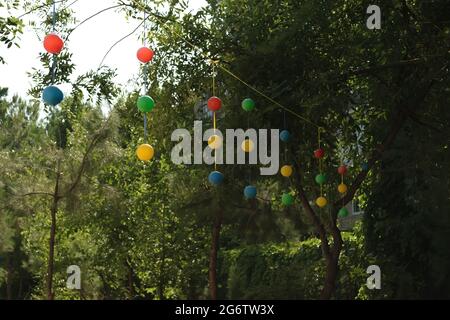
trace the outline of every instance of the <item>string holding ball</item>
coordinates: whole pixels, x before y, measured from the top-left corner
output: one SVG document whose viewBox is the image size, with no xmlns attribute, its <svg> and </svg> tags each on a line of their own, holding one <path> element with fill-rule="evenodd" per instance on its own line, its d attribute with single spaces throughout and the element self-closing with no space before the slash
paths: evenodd
<svg viewBox="0 0 450 320">
<path fill-rule="evenodd" d="M 222 146 L 223 142 L 221 137 L 217 135 L 213 135 L 208 138 L 208 146 L 212 149 L 218 149 Z"/>
<path fill-rule="evenodd" d="M 343 183 L 342 183 L 338 185 L 338 192 L 342 194 L 346 193 L 348 189 L 346 185 Z"/>
<path fill-rule="evenodd" d="M 257 190 L 255 186 L 249 185 L 244 188 L 244 195 L 246 199 L 253 199 L 255 198 L 257 194 Z"/>
<path fill-rule="evenodd" d="M 64 46 L 64 43 L 62 39 L 57 35 L 53 33 L 45 36 L 43 43 L 45 49 L 48 53 L 55 54 L 59 54 L 62 50 Z"/>
<path fill-rule="evenodd" d="M 248 112 L 253 110 L 255 107 L 255 102 L 251 98 L 247 98 L 243 100 L 241 106 L 244 110 Z"/>
<path fill-rule="evenodd" d="M 316 199 L 316 205 L 321 208 L 325 207 L 327 204 L 327 199 L 325 197 L 321 196 Z"/>
<path fill-rule="evenodd" d="M 249 153 L 253 151 L 254 149 L 254 144 L 252 140 L 250 139 L 246 139 L 242 142 L 241 147 L 241 148 L 244 152 Z"/>
<path fill-rule="evenodd" d="M 144 64 L 149 62 L 153 59 L 154 53 L 154 51 L 149 48 L 145 47 L 141 47 L 140 50 L 139 48 L 136 55 L 138 60 Z"/>
<path fill-rule="evenodd" d="M 220 110 L 222 106 L 222 102 L 221 99 L 215 96 L 209 98 L 207 104 L 209 110 L 214 112 Z"/>
<path fill-rule="evenodd" d="M 290 132 L 287 130 L 283 130 L 282 132 L 281 130 L 280 136 L 280 140 L 284 142 L 288 142 L 290 139 Z"/>
<path fill-rule="evenodd" d="M 325 155 L 325 151 L 321 148 L 317 149 L 314 152 L 314 157 L 318 159 L 320 159 L 324 157 Z"/>
<path fill-rule="evenodd" d="M 155 104 L 154 100 L 149 96 L 145 95 L 138 98 L 137 102 L 137 106 L 140 111 L 143 112 L 147 112 L 145 113 L 152 111 L 153 107 L 154 109 Z"/>
<path fill-rule="evenodd" d="M 292 166 L 288 165 L 284 165 L 280 170 L 281 175 L 284 177 L 290 177 L 292 175 L 293 171 L 293 170 Z"/>
<path fill-rule="evenodd" d="M 57 87 L 52 85 L 53 86 L 49 86 L 44 89 L 42 94 L 42 98 L 45 104 L 53 106 L 57 105 L 63 100 L 64 96 L 63 92 Z"/>
<path fill-rule="evenodd" d="M 153 158 L 154 154 L 154 150 L 152 146 L 148 144 L 142 144 L 137 148 L 136 153 L 136 154 L 139 160 L 144 161 L 149 161 Z"/>
<path fill-rule="evenodd" d="M 345 175 L 347 172 L 347 167 L 345 165 L 341 165 L 340 167 L 339 165 L 337 172 L 338 170 L 338 174 L 343 175 Z"/>
<path fill-rule="evenodd" d="M 327 179 L 326 175 L 324 174 L 318 174 L 317 176 L 316 174 L 315 180 L 317 184 L 321 185 L 325 183 L 326 183 Z"/>
<path fill-rule="evenodd" d="M 294 197 L 289 193 L 284 193 L 281 200 L 283 205 L 286 206 L 291 206 L 294 202 Z"/>
<path fill-rule="evenodd" d="M 338 213 L 338 217 L 343 218 L 347 217 L 349 214 L 349 210 L 348 212 L 347 208 L 344 207 L 340 209 Z"/>
<path fill-rule="evenodd" d="M 224 177 L 222 173 L 218 171 L 214 171 L 209 174 L 208 179 L 210 183 L 217 186 L 218 185 L 222 184 L 224 180 Z"/>
</svg>

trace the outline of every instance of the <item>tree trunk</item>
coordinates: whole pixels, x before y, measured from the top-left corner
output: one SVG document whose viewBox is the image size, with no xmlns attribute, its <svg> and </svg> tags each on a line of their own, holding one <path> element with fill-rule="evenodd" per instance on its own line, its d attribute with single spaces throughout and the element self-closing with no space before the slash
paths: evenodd
<svg viewBox="0 0 450 320">
<path fill-rule="evenodd" d="M 324 300 L 328 300 L 331 299 L 336 288 L 336 283 L 339 270 L 339 256 L 341 249 L 341 245 L 338 245 L 338 247 L 333 247 L 333 253 L 326 257 L 326 272 L 325 277 L 324 286 L 322 290 L 320 298 Z"/>
<path fill-rule="evenodd" d="M 7 300 L 11 300 L 13 299 L 12 294 L 13 273 L 12 262 L 12 255 L 14 251 L 10 253 L 7 253 L 6 256 L 7 273 L 6 282 L 6 298 Z"/>
<path fill-rule="evenodd" d="M 58 208 L 58 203 L 60 199 L 59 194 L 59 188 L 60 174 L 61 176 L 60 169 L 60 160 L 58 160 L 56 177 L 55 188 L 53 196 L 53 201 L 50 212 L 51 216 L 51 225 L 49 245 L 49 251 L 47 273 L 47 281 L 46 290 L 48 300 L 54 300 L 53 285 L 54 260 L 54 254 L 56 231 L 56 216 Z"/>
<path fill-rule="evenodd" d="M 223 214 L 220 208 L 216 215 L 213 227 L 211 246 L 209 261 L 209 283 L 210 297 L 213 301 L 217 299 L 217 258 L 219 247 L 220 232 L 221 230 Z"/>
<path fill-rule="evenodd" d="M 135 295 L 134 288 L 134 273 L 131 265 L 128 261 L 127 265 L 128 267 L 128 290 L 129 300 L 133 300 Z"/>
</svg>

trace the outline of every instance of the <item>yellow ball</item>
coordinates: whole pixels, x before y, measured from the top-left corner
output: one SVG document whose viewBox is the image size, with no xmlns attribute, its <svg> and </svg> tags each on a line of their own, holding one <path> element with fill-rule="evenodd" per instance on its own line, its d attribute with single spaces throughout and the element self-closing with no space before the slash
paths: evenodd
<svg viewBox="0 0 450 320">
<path fill-rule="evenodd" d="M 139 160 L 144 161 L 148 161 L 152 159 L 154 155 L 154 150 L 152 146 L 148 144 L 143 144 L 139 146 L 136 151 L 136 154 Z"/>
<path fill-rule="evenodd" d="M 292 175 L 293 171 L 292 166 L 288 165 L 284 165 L 286 166 L 283 166 L 280 170 L 282 176 L 286 177 L 290 177 Z"/>
<path fill-rule="evenodd" d="M 347 187 L 344 183 L 342 183 L 338 185 L 338 192 L 342 194 L 346 193 L 348 188 Z"/>
<path fill-rule="evenodd" d="M 324 197 L 320 197 L 316 199 L 316 203 L 318 207 L 322 208 L 326 206 L 327 204 L 327 199 Z"/>
<path fill-rule="evenodd" d="M 246 139 L 242 142 L 241 147 L 241 148 L 244 152 L 249 153 L 253 151 L 254 149 L 254 145 L 253 141 L 249 139 Z"/>
<path fill-rule="evenodd" d="M 216 135 L 211 135 L 208 140 L 208 144 L 211 149 L 219 149 L 222 145 L 222 138 L 220 136 Z"/>
</svg>

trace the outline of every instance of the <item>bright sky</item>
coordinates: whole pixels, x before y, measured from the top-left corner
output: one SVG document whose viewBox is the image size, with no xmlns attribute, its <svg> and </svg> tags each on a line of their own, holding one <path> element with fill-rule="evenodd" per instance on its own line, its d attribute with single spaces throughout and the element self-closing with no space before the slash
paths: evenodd
<svg viewBox="0 0 450 320">
<path fill-rule="evenodd" d="M 135 21 L 127 22 L 123 14 L 109 10 L 88 21 L 73 32 L 70 38 L 70 48 L 76 68 L 75 76 L 97 68 L 108 49 L 119 39 L 132 31 L 140 23 Z M 8 87 L 10 96 L 17 94 L 22 97 L 26 98 L 26 92 L 31 86 L 31 82 L 27 74 L 34 67 L 39 67 L 38 54 L 44 50 L 43 45 L 32 28 L 27 27 L 21 37 L 20 48 L 12 47 L 8 49 L 2 44 L 0 48 L 0 54 L 6 61 L 5 65 L 0 65 L 0 87 Z M 131 36 L 116 46 L 107 57 L 104 64 L 117 69 L 116 82 L 125 84 L 139 71 L 139 63 L 136 58 L 136 51 L 141 45 L 137 34 Z M 113 0 L 79 0 L 72 7 L 78 20 L 81 21 L 98 11 L 117 3 Z M 190 7 L 194 11 L 206 4 L 206 0 L 188 0 Z M 71 87 L 63 86 L 61 88 L 65 94 L 69 91 Z M 3 10 L 0 14 L 4 14 Z"/>
</svg>

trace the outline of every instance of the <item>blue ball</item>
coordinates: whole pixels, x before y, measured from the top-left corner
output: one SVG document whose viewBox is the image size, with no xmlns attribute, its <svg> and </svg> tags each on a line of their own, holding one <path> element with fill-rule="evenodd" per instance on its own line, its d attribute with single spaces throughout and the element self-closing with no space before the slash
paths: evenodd
<svg viewBox="0 0 450 320">
<path fill-rule="evenodd" d="M 249 185 L 250 186 L 246 186 L 244 190 L 244 195 L 247 199 L 251 199 L 255 198 L 257 194 L 257 190 L 255 186 Z"/>
<path fill-rule="evenodd" d="M 290 134 L 288 130 L 283 130 L 282 132 L 281 130 L 280 136 L 280 140 L 284 142 L 287 142 L 290 138 Z"/>
<path fill-rule="evenodd" d="M 224 177 L 223 174 L 217 171 L 214 171 L 210 173 L 208 179 L 211 184 L 216 185 L 220 185 L 224 181 Z"/>
<path fill-rule="evenodd" d="M 47 86 L 43 91 L 42 97 L 45 104 L 49 105 L 54 106 L 58 105 L 63 99 L 64 97 L 63 93 L 58 87 L 54 86 Z"/>
<path fill-rule="evenodd" d="M 363 163 L 361 167 L 362 170 L 364 171 L 368 171 L 369 168 L 368 163 Z"/>
</svg>

